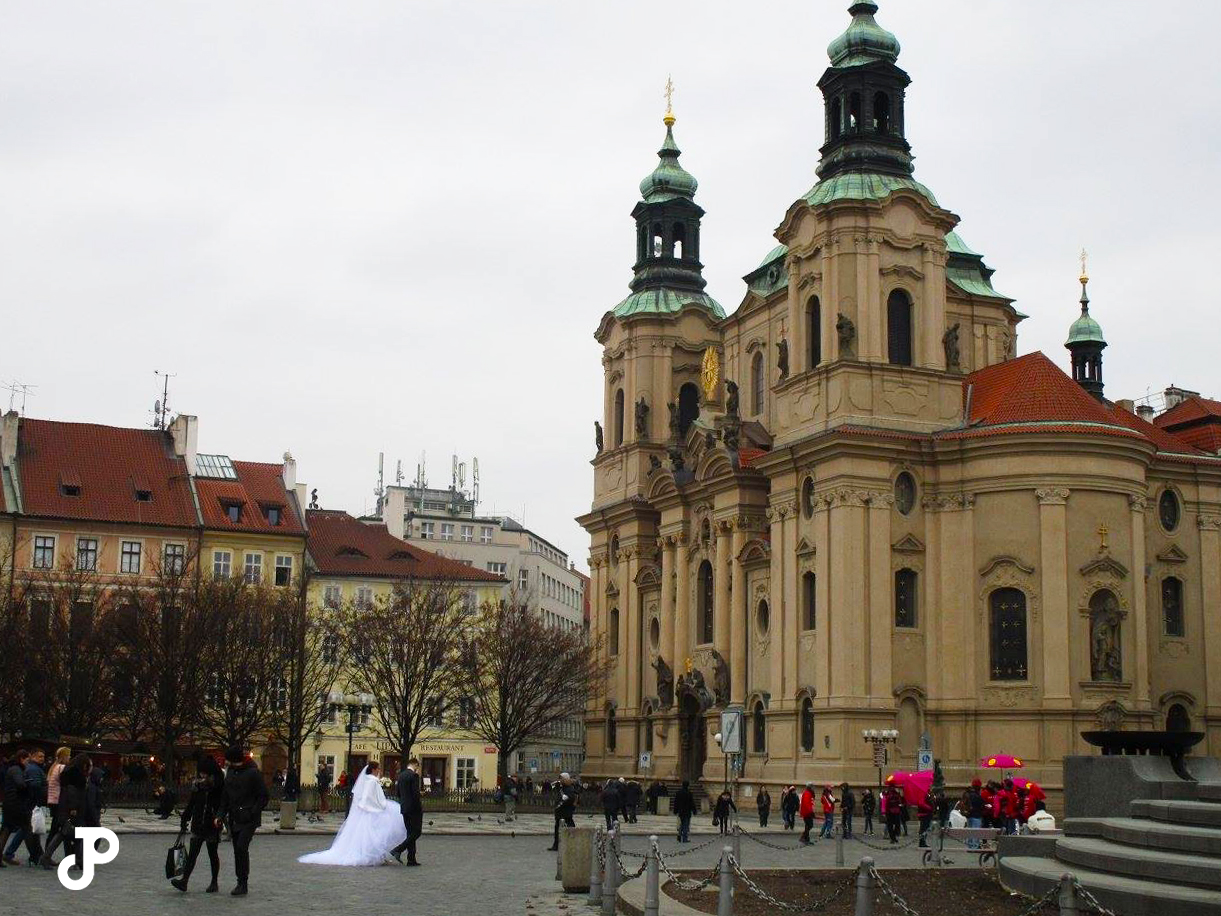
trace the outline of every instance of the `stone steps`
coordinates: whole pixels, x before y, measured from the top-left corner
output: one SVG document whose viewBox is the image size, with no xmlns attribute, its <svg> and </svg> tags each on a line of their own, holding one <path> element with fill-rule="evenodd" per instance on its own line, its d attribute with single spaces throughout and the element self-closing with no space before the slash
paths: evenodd
<svg viewBox="0 0 1221 916">
<path fill-rule="evenodd" d="M 1098 838 L 1125 845 L 1208 856 L 1221 857 L 1221 829 L 1168 823 L 1141 818 L 1069 818 L 1064 825 L 1066 837 Z"/>
<path fill-rule="evenodd" d="M 1221 859 L 1208 856 L 1131 846 L 1105 839 L 1089 837 L 1065 837 L 1056 844 L 1056 858 L 1071 870 L 1078 868 L 1127 876 L 1149 881 L 1182 884 L 1211 888 L 1221 891 Z"/>
<path fill-rule="evenodd" d="M 1197 795 L 1200 799 L 1217 802 L 1221 802 L 1221 783 L 1198 783 L 1196 786 Z"/>
<path fill-rule="evenodd" d="M 1130 802 L 1130 816 L 1177 824 L 1221 828 L 1221 804 L 1207 801 L 1194 801 L 1143 799 Z"/>
<path fill-rule="evenodd" d="M 1061 874 L 1071 871 L 1082 886 L 1096 896 L 1102 905 L 1126 916 L 1221 916 L 1221 891 L 1164 883 L 1069 866 L 1056 859 L 1028 857 L 1007 857 L 1001 862 L 1000 877 L 1006 887 L 1024 894 L 1040 897 L 1059 883 Z"/>
</svg>

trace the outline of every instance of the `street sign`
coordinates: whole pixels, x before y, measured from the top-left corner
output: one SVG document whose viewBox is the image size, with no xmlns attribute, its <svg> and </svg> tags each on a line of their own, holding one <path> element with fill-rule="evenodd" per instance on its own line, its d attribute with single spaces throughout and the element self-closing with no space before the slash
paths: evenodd
<svg viewBox="0 0 1221 916">
<path fill-rule="evenodd" d="M 735 754 L 740 753 L 744 750 L 742 742 L 742 732 L 743 712 L 741 708 L 725 709 L 721 714 L 721 751 L 725 754 Z"/>
<path fill-rule="evenodd" d="M 918 762 L 917 771 L 929 771 L 934 769 L 934 760 L 932 750 L 920 750 L 918 753 Z"/>
<path fill-rule="evenodd" d="M 652 756 L 650 752 L 642 752 L 639 757 L 639 765 L 641 769 L 646 770 L 650 769 Z"/>
<path fill-rule="evenodd" d="M 887 750 L 885 746 L 879 743 L 873 745 L 873 766 L 879 768 L 885 768 L 887 764 Z"/>
</svg>

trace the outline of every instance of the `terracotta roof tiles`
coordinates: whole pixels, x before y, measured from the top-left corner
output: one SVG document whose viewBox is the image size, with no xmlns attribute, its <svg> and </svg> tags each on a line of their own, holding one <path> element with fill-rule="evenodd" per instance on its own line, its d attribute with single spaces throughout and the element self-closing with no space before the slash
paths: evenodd
<svg viewBox="0 0 1221 916">
<path fill-rule="evenodd" d="M 294 501 L 283 483 L 282 465 L 256 462 L 232 461 L 237 476 L 236 480 L 196 477 L 195 483 L 205 527 L 217 530 L 230 530 L 251 533 L 273 533 L 289 535 L 303 535 L 305 530 L 296 512 Z M 230 520 L 227 510 L 230 505 L 241 505 L 240 519 L 237 523 Z M 274 525 L 269 521 L 267 509 L 278 508 L 280 512 L 279 525 Z"/>
</svg>

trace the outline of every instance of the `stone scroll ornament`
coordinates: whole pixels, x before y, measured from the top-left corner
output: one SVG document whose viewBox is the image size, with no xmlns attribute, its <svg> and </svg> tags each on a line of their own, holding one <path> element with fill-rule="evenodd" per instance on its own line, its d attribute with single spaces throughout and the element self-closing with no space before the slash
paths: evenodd
<svg viewBox="0 0 1221 916">
<path fill-rule="evenodd" d="M 839 344 L 839 352 L 841 357 L 852 357 L 854 353 L 854 344 L 856 337 L 856 327 L 852 320 L 841 312 L 837 315 L 836 328 Z"/>
</svg>

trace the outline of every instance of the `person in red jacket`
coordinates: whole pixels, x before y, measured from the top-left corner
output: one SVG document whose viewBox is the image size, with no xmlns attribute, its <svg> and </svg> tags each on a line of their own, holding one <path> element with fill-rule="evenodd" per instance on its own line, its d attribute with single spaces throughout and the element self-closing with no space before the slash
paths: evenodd
<svg viewBox="0 0 1221 916">
<path fill-rule="evenodd" d="M 824 787 L 820 800 L 824 821 L 820 833 L 820 838 L 829 838 L 833 835 L 834 815 L 837 800 L 833 793 L 833 787 L 829 784 Z"/>
<path fill-rule="evenodd" d="M 815 810 L 814 784 L 811 782 L 806 784 L 805 788 L 801 796 L 799 807 L 799 813 L 804 823 L 804 829 L 799 841 L 807 846 L 810 842 L 810 832 L 813 825 Z"/>
<path fill-rule="evenodd" d="M 931 787 L 916 808 L 919 820 L 919 847 L 928 848 L 927 833 L 930 828 L 932 817 L 937 813 L 937 798 Z"/>
<path fill-rule="evenodd" d="M 1018 803 L 1017 796 L 1012 779 L 1006 778 L 1001 794 L 1001 812 L 1005 833 L 1010 835 L 1017 834 Z"/>
</svg>

